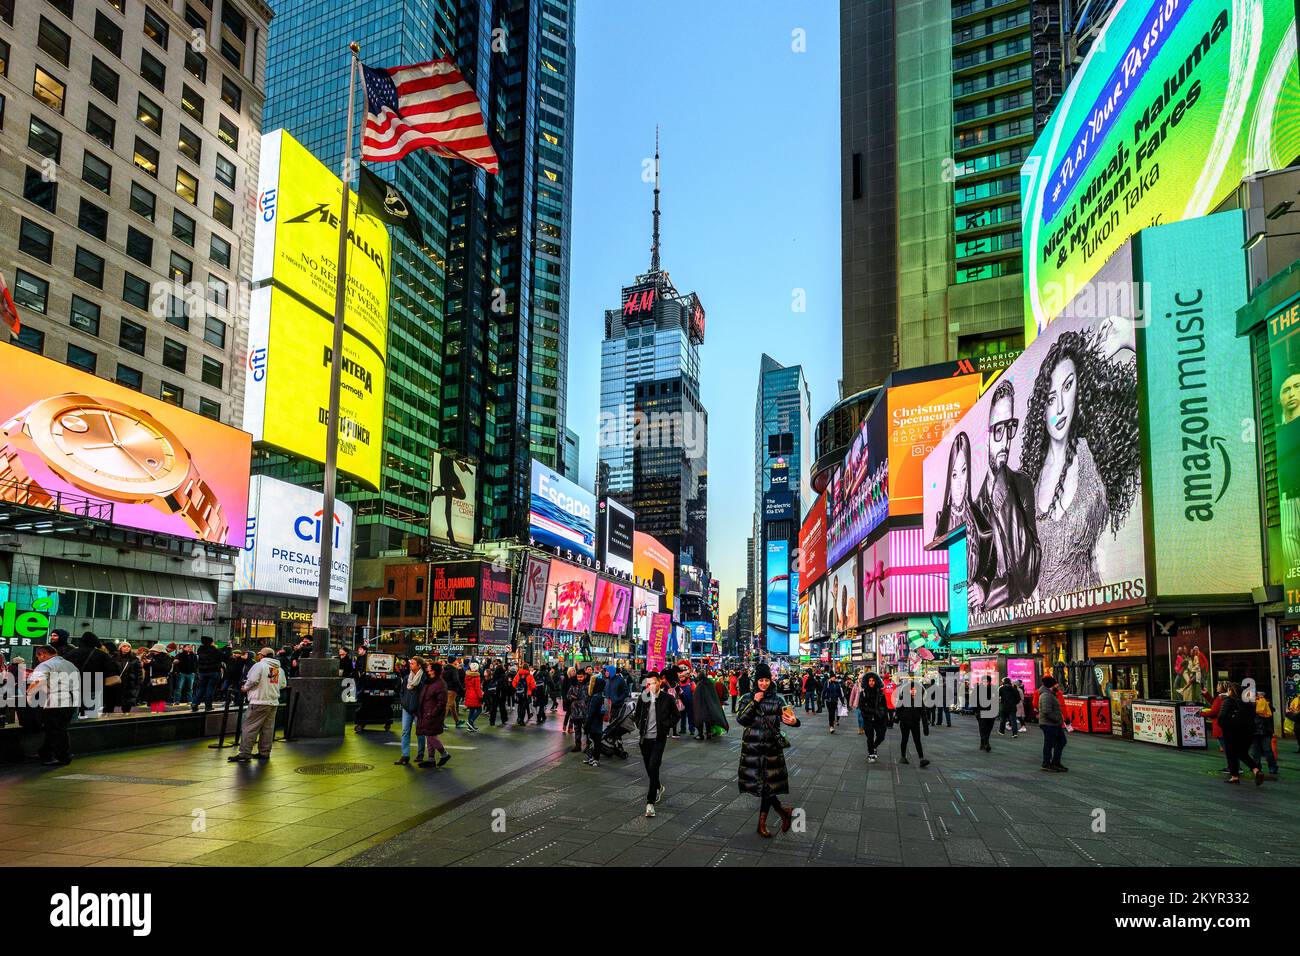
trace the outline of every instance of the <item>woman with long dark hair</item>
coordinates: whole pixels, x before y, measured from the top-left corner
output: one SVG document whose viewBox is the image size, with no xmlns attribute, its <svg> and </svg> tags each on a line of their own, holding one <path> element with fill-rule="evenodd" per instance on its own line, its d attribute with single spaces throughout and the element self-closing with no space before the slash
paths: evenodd
<svg viewBox="0 0 1300 956">
<path fill-rule="evenodd" d="M 942 538 L 966 523 L 971 494 L 971 442 L 966 432 L 958 432 L 949 450 L 946 488 L 943 506 L 936 519 L 936 539 Z"/>
<path fill-rule="evenodd" d="M 793 711 L 776 691 L 769 666 L 760 662 L 756 667 L 756 690 L 741 701 L 736 716 L 737 721 L 744 729 L 738 775 L 739 791 L 760 797 L 760 811 L 757 828 L 758 834 L 766 839 L 772 837 L 766 826 L 769 811 L 775 809 L 781 820 L 781 832 L 789 832 L 794 811 L 781 805 L 777 795 L 789 793 L 788 774 L 785 761 L 781 725 L 799 726 L 799 721 Z"/>
<path fill-rule="evenodd" d="M 1116 535 L 1137 498 L 1140 484 L 1140 448 L 1135 360 L 1108 360 L 1090 332 L 1069 330 L 1060 334 L 1041 363 L 1029 402 L 1021 458 L 1022 470 L 1034 486 L 1037 529 L 1043 557 L 1036 590 L 1039 596 L 1068 593 L 1101 584 L 1097 563 L 1097 542 L 1106 527 Z"/>
</svg>

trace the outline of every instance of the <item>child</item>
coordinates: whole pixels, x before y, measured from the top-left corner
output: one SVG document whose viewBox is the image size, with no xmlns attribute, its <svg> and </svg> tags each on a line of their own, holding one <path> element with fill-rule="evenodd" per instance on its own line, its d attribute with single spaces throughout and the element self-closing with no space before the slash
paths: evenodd
<svg viewBox="0 0 1300 956">
<path fill-rule="evenodd" d="M 594 679 L 592 690 L 588 703 L 586 726 L 586 731 L 588 738 L 588 754 L 583 761 L 593 767 L 599 767 L 600 742 L 603 731 L 603 723 L 606 700 L 604 691 L 605 679 L 599 676 Z"/>
<path fill-rule="evenodd" d="M 1268 763 L 1270 777 L 1276 778 L 1279 771 L 1276 753 L 1276 739 L 1274 733 L 1274 716 L 1266 690 L 1258 690 L 1255 705 L 1255 730 L 1251 754 L 1260 764 Z"/>
</svg>

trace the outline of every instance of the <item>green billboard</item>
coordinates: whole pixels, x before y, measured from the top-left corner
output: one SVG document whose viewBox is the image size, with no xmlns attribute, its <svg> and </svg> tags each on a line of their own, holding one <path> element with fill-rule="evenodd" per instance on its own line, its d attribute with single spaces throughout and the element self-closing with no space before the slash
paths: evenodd
<svg viewBox="0 0 1300 956">
<path fill-rule="evenodd" d="M 1060 311 L 1090 284 L 1100 267 L 1121 245 L 1141 229 L 1206 215 L 1250 173 L 1286 167 L 1300 152 L 1300 80 L 1297 76 L 1296 0 L 1119 0 L 1022 168 L 1023 249 L 1027 346 Z"/>
<path fill-rule="evenodd" d="M 1276 476 L 1279 504 L 1282 574 L 1288 616 L 1300 616 L 1300 296 L 1287 302 L 1267 318 L 1266 324 L 1272 373 L 1271 401 L 1261 407 L 1261 416 L 1271 416 L 1275 426 Z"/>
</svg>

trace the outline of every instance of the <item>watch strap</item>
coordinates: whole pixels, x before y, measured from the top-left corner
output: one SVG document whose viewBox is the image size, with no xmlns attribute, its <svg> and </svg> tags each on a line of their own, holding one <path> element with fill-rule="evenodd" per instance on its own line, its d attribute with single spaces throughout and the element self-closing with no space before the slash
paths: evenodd
<svg viewBox="0 0 1300 956">
<path fill-rule="evenodd" d="M 55 507 L 55 500 L 41 485 L 31 478 L 18 453 L 11 444 L 0 445 L 0 500 L 47 509 Z"/>
<path fill-rule="evenodd" d="M 220 502 L 208 484 L 200 478 L 191 474 L 177 491 L 167 499 L 177 513 L 196 533 L 200 539 L 224 544 L 229 527 Z"/>
</svg>

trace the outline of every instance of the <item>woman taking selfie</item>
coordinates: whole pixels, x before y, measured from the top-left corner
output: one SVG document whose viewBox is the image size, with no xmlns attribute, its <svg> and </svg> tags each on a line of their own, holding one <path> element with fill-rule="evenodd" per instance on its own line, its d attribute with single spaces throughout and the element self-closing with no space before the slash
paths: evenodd
<svg viewBox="0 0 1300 956">
<path fill-rule="evenodd" d="M 793 810 L 781 806 L 777 796 L 789 792 L 787 770 L 784 757 L 781 725 L 799 726 L 799 721 L 774 688 L 770 668 L 764 662 L 756 666 L 756 691 L 741 701 L 735 719 L 744 728 L 738 777 L 739 791 L 757 795 L 761 801 L 757 832 L 761 837 L 771 838 L 766 826 L 769 811 L 774 809 L 781 818 L 781 832 L 788 832 L 791 827 Z"/>
</svg>

